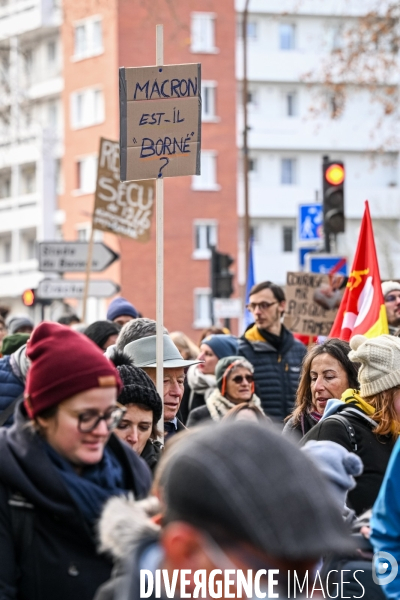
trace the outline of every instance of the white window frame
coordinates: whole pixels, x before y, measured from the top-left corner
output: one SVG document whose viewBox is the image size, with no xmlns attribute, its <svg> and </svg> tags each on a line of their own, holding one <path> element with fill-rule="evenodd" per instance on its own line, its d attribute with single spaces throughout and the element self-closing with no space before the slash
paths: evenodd
<svg viewBox="0 0 400 600">
<path fill-rule="evenodd" d="M 280 185 L 286 186 L 290 186 L 297 185 L 298 175 L 297 171 L 298 171 L 297 159 L 293 157 L 281 157 L 281 170 Z M 283 182 L 283 161 L 290 161 L 288 160 L 292 161 L 293 165 L 292 170 L 292 181 L 290 182 Z"/>
<path fill-rule="evenodd" d="M 78 223 L 74 226 L 77 233 L 76 237 L 77 241 L 89 241 L 90 239 L 92 224 L 91 222 L 85 222 L 81 223 Z M 104 231 L 94 229 L 94 241 L 99 242 L 103 241 L 104 237 Z M 79 232 L 85 232 L 84 237 L 86 239 L 79 239 Z"/>
<path fill-rule="evenodd" d="M 209 80 L 204 80 L 201 82 L 202 104 L 202 122 L 219 122 L 220 120 L 216 113 L 216 107 L 217 81 Z M 205 90 L 206 88 L 211 91 L 209 99 L 212 109 L 209 114 L 204 113 L 205 107 Z"/>
<path fill-rule="evenodd" d="M 279 50 L 283 52 L 288 52 L 292 51 L 296 49 L 296 26 L 294 23 L 286 22 L 283 22 L 279 23 Z M 292 44 L 290 47 L 286 48 L 282 47 L 281 43 L 282 39 L 281 34 L 281 27 L 291 27 L 293 30 Z"/>
<path fill-rule="evenodd" d="M 212 54 L 219 53 L 219 49 L 215 45 L 215 40 L 216 34 L 215 30 L 216 18 L 216 13 L 195 11 L 197 12 L 191 12 L 191 44 L 190 51 L 197 54 L 200 53 L 208 54 Z M 201 19 L 207 20 L 212 23 L 212 33 L 211 37 L 213 38 L 210 45 L 202 44 L 196 39 L 195 28 L 195 24 L 197 18 L 198 22 Z"/>
<path fill-rule="evenodd" d="M 194 317 L 193 328 L 197 329 L 201 329 L 212 326 L 211 311 L 211 288 L 194 288 L 194 307 L 193 311 Z M 198 313 L 198 298 L 201 296 L 208 296 L 208 316 L 206 317 Z"/>
<path fill-rule="evenodd" d="M 198 260 L 207 260 L 211 258 L 211 249 L 206 247 L 197 247 L 197 234 L 198 228 L 203 227 L 211 227 L 214 231 L 213 235 L 214 239 L 212 240 L 217 248 L 218 242 L 218 221 L 214 219 L 196 219 L 193 223 L 194 249 L 192 256 L 193 259 Z"/>
<path fill-rule="evenodd" d="M 191 189 L 195 191 L 219 191 L 222 187 L 217 183 L 218 177 L 218 173 L 217 164 L 218 155 L 217 151 L 213 150 L 201 150 L 201 170 L 203 170 L 203 175 L 198 176 L 196 175 L 192 177 L 192 182 Z M 214 180 L 205 181 L 204 174 L 204 169 L 202 169 L 205 163 L 205 159 L 208 159 L 209 156 L 212 160 L 213 164 L 210 170 L 214 170 L 215 174 Z"/>
<path fill-rule="evenodd" d="M 103 123 L 105 119 L 105 105 L 103 88 L 100 86 L 92 86 L 94 87 L 83 88 L 70 93 L 70 119 L 71 129 L 75 130 L 93 126 Z M 83 98 L 82 103 L 83 118 L 78 119 L 78 99 L 80 95 Z M 96 94 L 100 92 L 101 94 L 101 102 L 96 112 L 95 102 L 96 104 Z M 91 108 L 85 107 L 85 101 L 87 104 L 90 94 L 94 95 L 92 99 L 93 103 Z M 85 121 L 85 109 L 89 118 Z"/>
<path fill-rule="evenodd" d="M 93 168 L 94 166 L 93 173 L 94 177 L 92 185 L 85 187 L 77 188 L 72 192 L 74 196 L 86 195 L 94 193 L 96 188 L 97 172 L 97 162 L 98 158 L 97 154 L 90 154 L 86 155 L 77 156 L 75 160 L 75 166 L 78 170 L 78 164 L 88 160 L 93 162 Z"/>
<path fill-rule="evenodd" d="M 253 42 L 257 40 L 259 36 L 259 26 L 260 24 L 258 20 L 252 19 L 247 21 L 247 39 L 249 42 Z M 243 36 L 242 34 L 243 32 L 243 23 L 241 19 L 237 21 L 237 38 L 242 40 Z M 252 27 L 254 33 L 252 33 Z"/>
<path fill-rule="evenodd" d="M 93 16 L 73 22 L 74 36 L 73 35 L 74 53 L 70 59 L 75 62 L 88 58 L 100 55 L 104 53 L 104 36 L 103 19 L 102 15 L 93 15 Z M 75 32 L 78 27 L 84 27 L 86 39 L 86 47 L 82 52 L 77 52 L 75 40 Z M 102 37 L 101 42 L 101 46 L 94 46 L 94 24 L 99 22 L 101 23 Z"/>
</svg>

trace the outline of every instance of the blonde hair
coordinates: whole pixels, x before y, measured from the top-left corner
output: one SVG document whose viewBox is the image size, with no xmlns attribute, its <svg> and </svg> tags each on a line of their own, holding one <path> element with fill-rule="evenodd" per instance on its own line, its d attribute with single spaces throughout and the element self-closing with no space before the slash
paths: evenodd
<svg viewBox="0 0 400 600">
<path fill-rule="evenodd" d="M 194 359 L 200 354 L 200 350 L 192 340 L 186 335 L 182 332 L 178 331 L 170 332 L 170 336 L 174 343 L 177 347 L 183 358 L 187 360 Z"/>
<path fill-rule="evenodd" d="M 400 390 L 400 385 L 376 394 L 363 399 L 374 408 L 375 412 L 371 418 L 379 424 L 374 430 L 375 435 L 393 435 L 397 437 L 400 435 L 400 419 L 395 410 L 394 405 L 394 396 L 396 391 Z"/>
</svg>

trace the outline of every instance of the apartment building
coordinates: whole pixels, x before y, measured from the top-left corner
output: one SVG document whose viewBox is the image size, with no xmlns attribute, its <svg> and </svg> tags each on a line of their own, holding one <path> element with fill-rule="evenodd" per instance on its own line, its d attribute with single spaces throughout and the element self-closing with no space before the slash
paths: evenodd
<svg viewBox="0 0 400 600">
<path fill-rule="evenodd" d="M 61 184 L 60 171 L 60 160 L 62 153 L 62 112 L 61 93 L 63 85 L 62 72 L 62 55 L 59 31 L 61 20 L 61 10 L 50 0 L 1 0 L 0 5 L 0 304 L 8 306 L 15 312 L 23 310 L 21 295 L 26 288 L 35 288 L 43 275 L 38 270 L 35 241 L 57 237 L 59 215 L 57 211 L 57 190 Z"/>
<path fill-rule="evenodd" d="M 327 0 L 286 1 L 268 0 L 249 0 L 248 47 L 250 182 L 250 210 L 254 239 L 255 270 L 257 281 L 268 279 L 281 283 L 285 282 L 285 272 L 299 268 L 296 220 L 299 203 L 321 201 L 322 175 L 322 156 L 344 161 L 346 169 L 345 202 L 346 232 L 338 236 L 337 251 L 352 260 L 365 201 L 369 199 L 382 278 L 400 277 L 399 234 L 400 230 L 399 153 L 395 147 L 374 153 L 377 148 L 384 148 L 390 132 L 396 130 L 396 124 L 387 115 L 382 119 L 382 106 L 373 102 L 366 92 L 356 88 L 350 91 L 345 109 L 337 115 L 337 101 L 321 84 L 323 80 L 319 77 L 321 62 L 340 41 L 343 24 L 351 22 L 360 14 L 364 14 L 371 3 L 360 0 L 346 2 Z M 243 74 L 242 65 L 242 40 L 238 29 L 236 69 L 239 99 Z M 243 215 L 243 180 L 240 166 L 238 182 L 238 212 Z M 243 113 L 238 109 L 237 147 L 242 147 Z M 244 0 L 236 0 L 237 18 L 240 23 Z M 310 72 L 313 85 L 305 77 Z"/>
<path fill-rule="evenodd" d="M 236 174 L 237 170 L 236 123 L 235 37 L 236 18 L 233 0 L 222 0 L 216 5 L 210 0 L 188 0 L 178 6 L 165 0 L 142 2 L 138 0 L 115 0 L 105 3 L 90 1 L 79 3 L 65 0 L 62 33 L 64 55 L 64 89 L 63 94 L 65 149 L 63 162 L 64 192 L 60 197 L 60 208 L 65 216 L 63 234 L 65 239 L 82 239 L 89 231 L 99 142 L 100 136 L 117 140 L 119 136 L 118 67 L 155 65 L 155 30 L 158 23 L 164 24 L 164 64 L 202 63 L 202 135 L 201 176 L 166 178 L 164 183 L 165 301 L 165 324 L 169 330 L 182 330 L 196 337 L 196 331 L 210 324 L 210 245 L 215 243 L 221 251 L 230 253 L 236 260 L 237 248 Z M 121 260 L 98 277 L 112 279 L 121 285 L 121 292 L 146 316 L 155 318 L 155 218 L 153 214 L 151 238 L 147 244 L 106 234 L 103 239 L 121 254 Z M 88 320 L 104 316 L 106 301 L 93 299 Z"/>
</svg>

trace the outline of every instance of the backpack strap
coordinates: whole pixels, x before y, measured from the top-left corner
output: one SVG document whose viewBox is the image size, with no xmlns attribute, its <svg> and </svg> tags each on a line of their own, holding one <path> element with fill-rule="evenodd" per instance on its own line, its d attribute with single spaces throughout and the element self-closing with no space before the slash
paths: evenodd
<svg viewBox="0 0 400 600">
<path fill-rule="evenodd" d="M 355 431 L 354 427 L 346 417 L 342 414 L 337 414 L 329 416 L 327 420 L 335 420 L 343 424 L 347 432 L 353 452 L 357 453 L 358 448 Z"/>
<path fill-rule="evenodd" d="M 9 418 L 14 412 L 16 406 L 19 401 L 23 398 L 23 394 L 21 394 L 16 398 L 1 412 L 0 413 L 0 427 L 1 427 L 6 423 Z"/>
</svg>

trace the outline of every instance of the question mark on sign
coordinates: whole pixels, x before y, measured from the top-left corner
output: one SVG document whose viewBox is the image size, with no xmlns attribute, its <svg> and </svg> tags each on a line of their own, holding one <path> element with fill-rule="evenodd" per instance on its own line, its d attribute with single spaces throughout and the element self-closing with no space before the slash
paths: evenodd
<svg viewBox="0 0 400 600">
<path fill-rule="evenodd" d="M 161 160 L 159 161 L 166 161 L 165 164 L 162 165 L 159 170 L 158 177 L 162 177 L 162 171 L 169 163 L 169 159 L 167 157 L 163 157 L 159 159 Z"/>
</svg>

